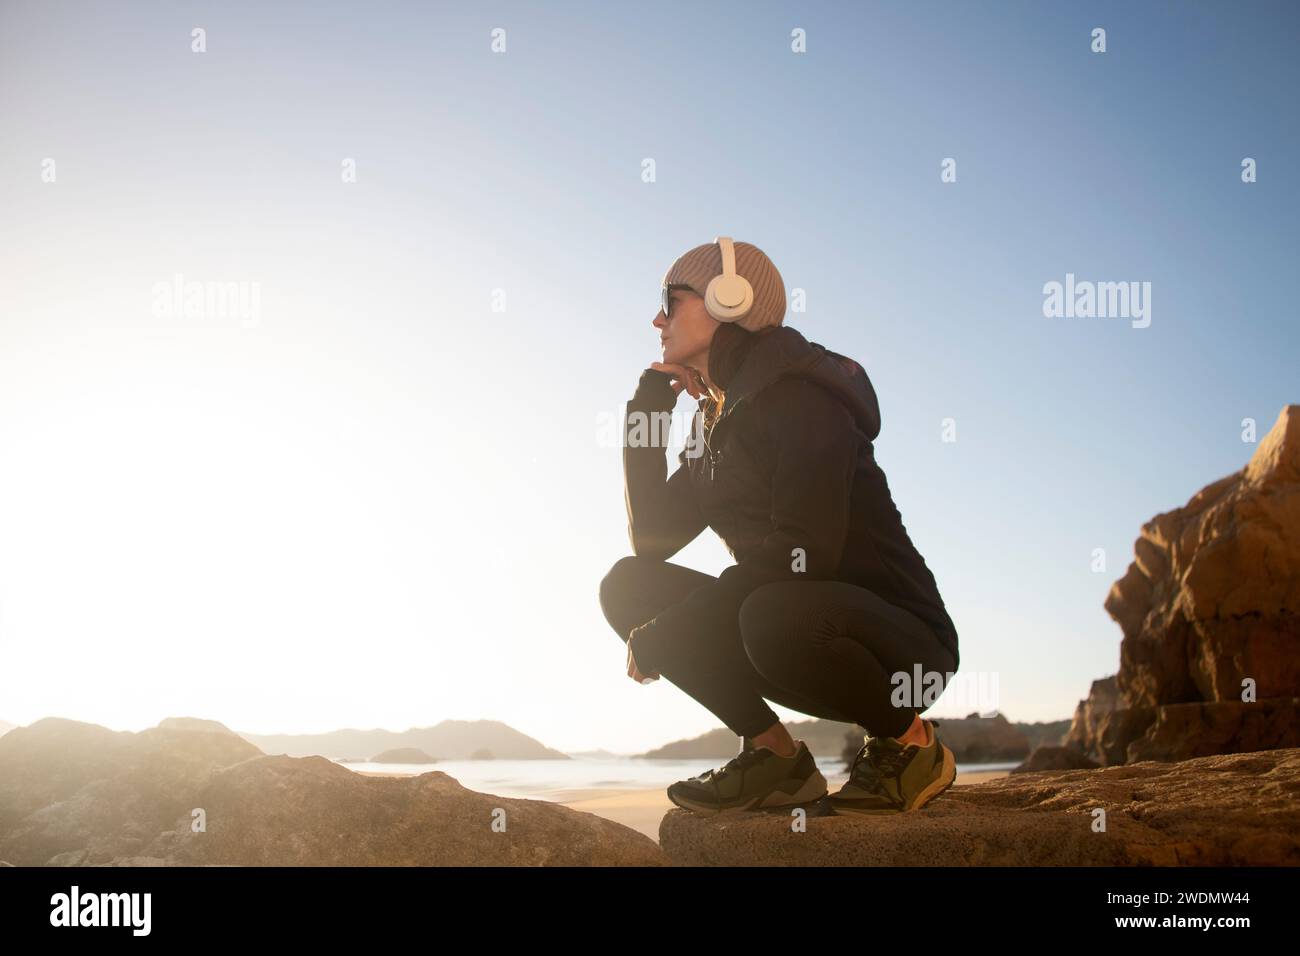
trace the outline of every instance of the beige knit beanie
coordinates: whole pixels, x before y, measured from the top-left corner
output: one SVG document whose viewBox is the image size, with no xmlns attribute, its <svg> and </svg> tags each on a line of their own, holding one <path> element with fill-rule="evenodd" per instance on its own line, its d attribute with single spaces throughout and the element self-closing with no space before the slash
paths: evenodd
<svg viewBox="0 0 1300 956">
<path fill-rule="evenodd" d="M 753 304 L 747 314 L 735 320 L 735 324 L 751 332 L 767 327 L 782 324 L 787 307 L 786 293 L 782 278 L 776 267 L 763 251 L 750 243 L 734 241 L 736 272 L 750 283 L 754 296 Z M 662 283 L 686 284 L 703 297 L 710 279 L 723 273 L 721 247 L 715 242 L 700 245 L 681 255 L 667 270 Z"/>
</svg>

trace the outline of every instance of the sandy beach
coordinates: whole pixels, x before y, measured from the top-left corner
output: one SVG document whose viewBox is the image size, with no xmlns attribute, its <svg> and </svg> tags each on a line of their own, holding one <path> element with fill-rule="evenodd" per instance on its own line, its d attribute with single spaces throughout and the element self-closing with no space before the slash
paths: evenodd
<svg viewBox="0 0 1300 956">
<path fill-rule="evenodd" d="M 641 832 L 657 842 L 660 822 L 665 813 L 674 807 L 663 788 L 643 789 L 563 789 L 540 792 L 534 798 L 559 803 L 574 809 L 604 817 Z M 1005 776 L 1009 771 L 994 771 L 959 772 L 954 785 L 969 785 Z M 832 792 L 842 785 L 846 778 L 844 774 L 826 776 Z M 353 771 L 372 776 L 398 776 L 402 775 L 367 771 Z"/>
</svg>

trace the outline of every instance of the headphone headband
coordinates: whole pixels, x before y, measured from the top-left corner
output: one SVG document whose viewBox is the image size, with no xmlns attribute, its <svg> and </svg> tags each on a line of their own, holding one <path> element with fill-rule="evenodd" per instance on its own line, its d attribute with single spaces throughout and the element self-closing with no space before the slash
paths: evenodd
<svg viewBox="0 0 1300 956">
<path fill-rule="evenodd" d="M 752 289 L 748 281 L 737 273 L 734 244 L 730 236 L 717 236 L 714 241 L 720 248 L 723 272 L 709 281 L 705 296 L 706 309 L 715 320 L 726 322 L 734 322 L 744 317 L 752 306 L 754 298 Z"/>
<path fill-rule="evenodd" d="M 721 252 L 723 276 L 733 276 L 736 272 L 734 245 L 731 237 L 721 236 L 715 238 L 715 242 L 719 245 Z"/>
</svg>

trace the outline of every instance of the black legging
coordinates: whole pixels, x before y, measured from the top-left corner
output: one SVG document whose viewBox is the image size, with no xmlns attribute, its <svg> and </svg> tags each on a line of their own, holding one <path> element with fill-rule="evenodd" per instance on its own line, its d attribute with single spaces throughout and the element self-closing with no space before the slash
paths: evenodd
<svg viewBox="0 0 1300 956">
<path fill-rule="evenodd" d="M 942 673 L 940 690 L 958 663 L 928 625 L 910 612 L 886 602 L 870 590 L 842 581 L 780 581 L 758 587 L 745 598 L 734 627 L 719 634 L 709 648 L 691 648 L 690 656 L 668 654 L 659 663 L 659 673 L 709 710 L 738 736 L 752 739 L 779 721 L 767 700 L 811 716 L 862 726 L 872 736 L 900 737 L 910 726 L 919 708 L 894 705 L 891 675 L 904 670 L 910 677 L 919 663 L 922 674 Z M 716 577 L 653 558 L 630 556 L 618 560 L 600 584 L 599 599 L 605 617 L 626 644 L 632 630 Z"/>
</svg>

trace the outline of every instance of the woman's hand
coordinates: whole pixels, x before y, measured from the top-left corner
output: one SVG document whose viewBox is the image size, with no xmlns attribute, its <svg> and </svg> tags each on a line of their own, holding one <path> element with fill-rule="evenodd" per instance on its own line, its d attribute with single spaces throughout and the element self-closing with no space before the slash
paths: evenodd
<svg viewBox="0 0 1300 956">
<path fill-rule="evenodd" d="M 632 651 L 631 641 L 627 641 L 627 674 L 639 683 L 644 684 L 657 680 L 660 676 L 659 674 L 647 675 L 643 674 L 637 667 Z"/>
<path fill-rule="evenodd" d="M 670 383 L 674 389 L 675 393 L 680 394 L 684 387 L 692 397 L 698 399 L 708 394 L 706 385 L 700 372 L 692 367 L 685 366 L 680 364 L 667 364 L 659 362 L 652 362 L 650 368 L 670 374 L 673 378 Z"/>
</svg>

